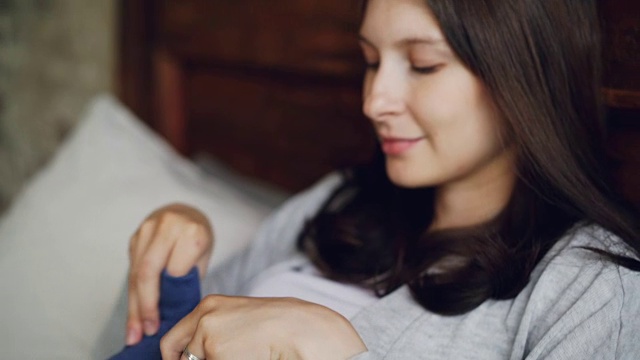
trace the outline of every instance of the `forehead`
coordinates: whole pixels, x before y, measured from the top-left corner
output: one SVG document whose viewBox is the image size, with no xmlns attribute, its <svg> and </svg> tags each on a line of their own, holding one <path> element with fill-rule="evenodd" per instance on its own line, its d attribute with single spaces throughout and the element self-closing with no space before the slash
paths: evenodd
<svg viewBox="0 0 640 360">
<path fill-rule="evenodd" d="M 360 31 L 362 35 L 373 42 L 378 42 L 393 41 L 404 38 L 425 38 L 442 39 L 442 34 L 435 18 L 426 4 L 426 0 L 367 0 L 366 9 Z"/>
</svg>

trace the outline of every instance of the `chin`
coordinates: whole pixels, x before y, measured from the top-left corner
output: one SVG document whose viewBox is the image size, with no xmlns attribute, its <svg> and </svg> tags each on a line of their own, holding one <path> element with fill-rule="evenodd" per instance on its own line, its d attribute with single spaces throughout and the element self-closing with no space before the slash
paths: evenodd
<svg viewBox="0 0 640 360">
<path fill-rule="evenodd" d="M 387 175 L 392 183 L 399 187 L 406 188 L 419 188 L 431 186 L 436 185 L 431 181 L 430 181 L 420 174 L 414 170 L 412 172 L 411 167 L 405 166 L 399 166 L 395 164 L 391 164 L 388 160 L 386 166 Z"/>
</svg>

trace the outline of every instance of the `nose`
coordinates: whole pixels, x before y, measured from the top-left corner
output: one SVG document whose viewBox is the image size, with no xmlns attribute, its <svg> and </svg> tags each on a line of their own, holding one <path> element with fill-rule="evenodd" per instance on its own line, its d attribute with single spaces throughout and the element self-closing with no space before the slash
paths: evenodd
<svg viewBox="0 0 640 360">
<path fill-rule="evenodd" d="M 402 113 L 405 108 L 405 103 L 403 99 L 403 88 L 400 74 L 396 74 L 390 69 L 384 69 L 381 65 L 377 72 L 368 73 L 365 78 L 365 83 L 363 89 L 363 113 L 374 122 L 382 122 Z"/>
</svg>

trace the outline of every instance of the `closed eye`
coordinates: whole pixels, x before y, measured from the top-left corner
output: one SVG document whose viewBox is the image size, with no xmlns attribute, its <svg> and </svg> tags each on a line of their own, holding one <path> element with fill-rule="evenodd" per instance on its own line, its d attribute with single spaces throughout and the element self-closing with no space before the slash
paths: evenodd
<svg viewBox="0 0 640 360">
<path fill-rule="evenodd" d="M 412 66 L 412 71 L 419 74 L 430 74 L 435 72 L 441 67 L 439 66 L 419 67 L 416 67 Z"/>
<path fill-rule="evenodd" d="M 365 67 L 368 69 L 374 69 L 372 70 L 378 69 L 379 65 L 379 63 L 369 63 L 365 62 Z"/>
<path fill-rule="evenodd" d="M 414 72 L 422 75 L 431 74 L 437 71 L 441 67 L 438 65 L 434 65 L 436 66 L 422 67 L 418 67 L 412 66 L 411 69 Z M 365 67 L 369 70 L 377 70 L 379 67 L 379 63 L 371 63 L 365 62 Z"/>
</svg>

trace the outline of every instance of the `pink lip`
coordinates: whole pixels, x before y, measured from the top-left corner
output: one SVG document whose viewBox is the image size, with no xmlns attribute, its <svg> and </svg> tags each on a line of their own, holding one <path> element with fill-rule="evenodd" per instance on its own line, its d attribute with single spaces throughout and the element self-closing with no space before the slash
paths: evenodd
<svg viewBox="0 0 640 360">
<path fill-rule="evenodd" d="M 423 137 L 419 138 L 410 139 L 392 138 L 382 138 L 381 143 L 383 152 L 388 155 L 399 155 L 407 151 L 411 148 L 416 144 L 424 139 Z"/>
</svg>

